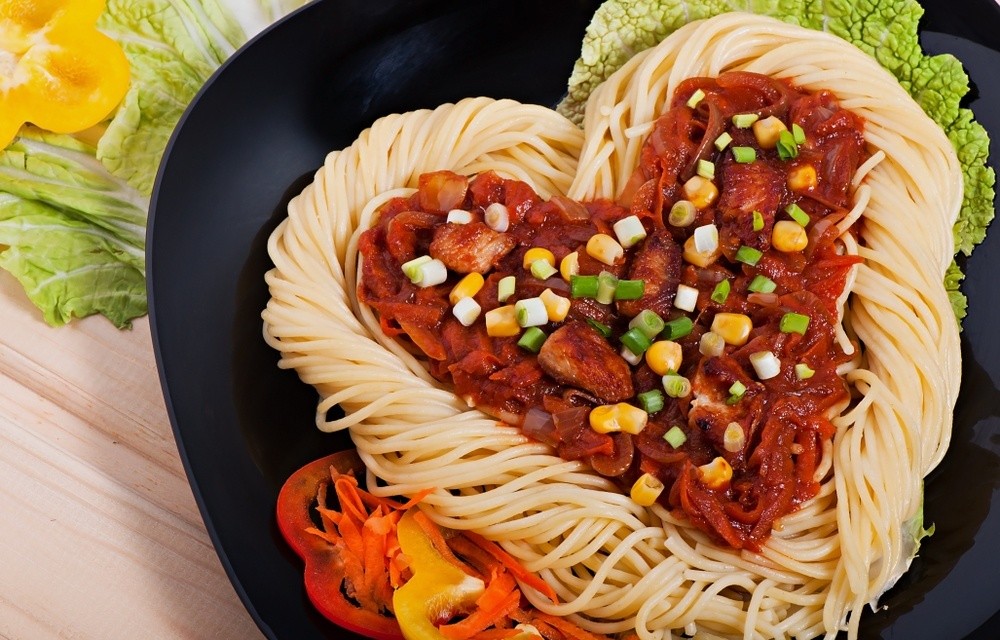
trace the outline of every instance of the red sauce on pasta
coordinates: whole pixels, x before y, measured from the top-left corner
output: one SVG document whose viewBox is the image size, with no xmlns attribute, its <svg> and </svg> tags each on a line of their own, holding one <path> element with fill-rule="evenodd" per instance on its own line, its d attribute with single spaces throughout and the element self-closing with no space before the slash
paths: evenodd
<svg viewBox="0 0 1000 640">
<path fill-rule="evenodd" d="M 857 257 L 841 255 L 836 224 L 851 208 L 851 179 L 866 156 L 862 121 L 825 92 L 808 93 L 781 81 L 750 73 L 730 73 L 684 81 L 642 145 L 641 160 L 619 201 L 573 202 L 559 196 L 545 201 L 524 183 L 487 172 L 469 178 L 445 171 L 424 174 L 414 195 L 389 201 L 360 242 L 363 265 L 358 297 L 378 312 L 382 329 L 427 360 L 431 373 L 470 403 L 551 445 L 564 459 L 582 460 L 629 491 L 640 478 L 655 478 L 664 488 L 653 498 L 730 547 L 759 549 L 777 520 L 817 494 L 822 451 L 835 432 L 827 416 L 850 398 L 836 368 L 849 359 L 835 340 L 839 299 Z M 641 427 L 628 418 L 607 420 L 607 411 L 621 402 L 644 410 Z M 626 245 L 618 256 L 589 241 L 599 233 Z M 514 304 L 540 298 L 547 302 L 541 322 L 526 302 L 517 318 Z M 439 284 L 425 267 L 437 261 Z M 471 297 L 459 313 L 461 290 Z"/>
</svg>

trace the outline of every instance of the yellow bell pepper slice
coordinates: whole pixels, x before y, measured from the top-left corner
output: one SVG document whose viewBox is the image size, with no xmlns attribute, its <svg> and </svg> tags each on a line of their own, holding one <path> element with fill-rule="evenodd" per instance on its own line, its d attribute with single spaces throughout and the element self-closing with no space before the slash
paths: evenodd
<svg viewBox="0 0 1000 640">
<path fill-rule="evenodd" d="M 446 640 L 433 622 L 438 619 L 471 607 L 486 588 L 483 581 L 469 575 L 447 560 L 437 551 L 414 517 L 414 510 L 410 509 L 400 520 L 397 527 L 397 535 L 401 551 L 410 559 L 411 579 L 393 594 L 394 613 L 406 640 Z"/>
<path fill-rule="evenodd" d="M 129 64 L 120 45 L 96 29 L 96 21 L 105 8 L 105 0 L 0 0 L 0 149 L 5 148 L 14 138 L 22 124 L 29 122 L 41 128 L 58 133 L 73 133 L 96 125 L 109 115 L 123 99 L 129 84 Z"/>
</svg>

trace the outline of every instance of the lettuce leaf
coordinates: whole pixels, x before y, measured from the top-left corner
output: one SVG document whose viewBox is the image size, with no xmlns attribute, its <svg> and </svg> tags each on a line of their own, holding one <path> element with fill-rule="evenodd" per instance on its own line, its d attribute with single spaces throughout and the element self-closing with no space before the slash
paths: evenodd
<svg viewBox="0 0 1000 640">
<path fill-rule="evenodd" d="M 13 144 L 0 152 L 0 267 L 14 274 L 48 323 L 60 326 L 73 318 L 101 313 L 121 329 L 146 312 L 144 251 L 148 200 L 164 149 L 184 110 L 209 77 L 242 44 L 273 21 L 305 3 L 305 0 L 110 0 L 97 25 L 122 45 L 131 66 L 131 86 L 122 104 L 110 120 L 98 129 L 99 136 L 95 142 L 43 133 L 27 126 Z"/>
<path fill-rule="evenodd" d="M 924 11 L 916 0 L 608 0 L 600 6 L 587 29 L 580 56 L 569 79 L 567 95 L 557 109 L 577 123 L 581 122 L 586 100 L 594 88 L 636 53 L 656 44 L 686 23 L 730 11 L 746 11 L 767 15 L 805 27 L 831 32 L 858 46 L 896 76 L 927 114 L 944 129 L 957 151 L 962 167 L 965 186 L 964 200 L 954 230 L 956 251 L 968 255 L 984 239 L 987 227 L 994 216 L 995 174 L 986 164 L 989 142 L 987 132 L 960 103 L 969 89 L 969 80 L 959 61 L 951 55 L 925 56 L 918 42 L 918 23 Z M 967 302 L 959 289 L 962 274 L 954 263 L 945 279 L 957 318 L 963 318 Z"/>
</svg>

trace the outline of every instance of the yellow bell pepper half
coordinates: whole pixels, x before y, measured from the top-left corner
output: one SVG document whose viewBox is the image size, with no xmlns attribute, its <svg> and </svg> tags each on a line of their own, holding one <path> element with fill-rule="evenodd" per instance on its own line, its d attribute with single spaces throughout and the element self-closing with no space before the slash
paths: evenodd
<svg viewBox="0 0 1000 640">
<path fill-rule="evenodd" d="M 100 122 L 114 110 L 124 97 L 129 85 L 129 65 L 122 49 L 116 42 L 97 30 L 96 23 L 105 6 L 105 0 L 0 0 L 0 149 L 5 148 L 14 138 L 22 124 L 29 122 L 43 129 L 58 133 L 71 133 L 83 130 Z"/>
</svg>

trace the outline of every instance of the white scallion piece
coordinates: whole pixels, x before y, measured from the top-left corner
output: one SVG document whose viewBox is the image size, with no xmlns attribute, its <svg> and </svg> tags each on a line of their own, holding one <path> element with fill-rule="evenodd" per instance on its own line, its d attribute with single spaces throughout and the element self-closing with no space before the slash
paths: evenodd
<svg viewBox="0 0 1000 640">
<path fill-rule="evenodd" d="M 467 327 L 472 325 L 480 315 L 481 311 L 481 307 L 473 297 L 466 297 L 459 300 L 453 307 L 452 312 L 462 325 Z"/>
<path fill-rule="evenodd" d="M 751 354 L 749 359 L 759 379 L 764 380 L 773 378 L 780 373 L 781 364 L 777 357 L 770 351 L 763 351 Z"/>
<path fill-rule="evenodd" d="M 718 229 L 714 223 L 698 226 L 693 233 L 695 249 L 699 253 L 706 254 L 713 253 L 719 248 L 719 234 Z"/>
<path fill-rule="evenodd" d="M 623 248 L 629 248 L 642 241 L 647 235 L 644 227 L 640 219 L 633 214 L 614 223 L 613 228 L 619 242 Z"/>
<path fill-rule="evenodd" d="M 698 298 L 698 290 L 692 287 L 680 283 L 677 290 L 674 301 L 674 306 L 685 311 L 694 311 Z"/>
<path fill-rule="evenodd" d="M 444 283 L 447 279 L 448 275 L 447 268 L 442 261 L 436 259 L 432 259 L 422 263 L 416 268 L 415 277 L 411 277 L 411 281 L 421 287 L 424 288 Z"/>
<path fill-rule="evenodd" d="M 623 346 L 620 352 L 621 357 L 627 362 L 631 365 L 636 366 L 640 364 L 643 360 L 644 356 L 635 354 L 628 348 Z"/>
<path fill-rule="evenodd" d="M 506 206 L 500 203 L 492 203 L 486 209 L 484 213 L 484 221 L 493 230 L 499 232 L 507 232 L 510 223 L 509 212 Z"/>
<path fill-rule="evenodd" d="M 538 297 L 521 299 L 515 303 L 515 312 L 518 325 L 524 327 L 540 326 L 548 323 L 548 312 L 542 299 Z"/>
<path fill-rule="evenodd" d="M 472 213 L 463 209 L 451 209 L 447 215 L 446 222 L 458 224 L 467 224 L 472 222 Z"/>
<path fill-rule="evenodd" d="M 431 256 L 427 255 L 423 255 L 406 262 L 401 265 L 401 269 L 406 276 L 414 283 L 416 284 L 419 276 L 419 267 L 424 264 L 432 260 Z"/>
</svg>

